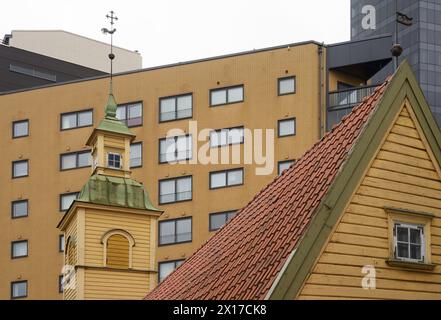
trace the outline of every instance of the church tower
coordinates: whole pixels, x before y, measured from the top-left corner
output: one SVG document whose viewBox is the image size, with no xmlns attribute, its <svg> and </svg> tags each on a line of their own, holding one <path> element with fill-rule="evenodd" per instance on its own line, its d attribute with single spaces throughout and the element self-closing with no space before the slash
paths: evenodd
<svg viewBox="0 0 441 320">
<path fill-rule="evenodd" d="M 157 276 L 155 256 L 157 244 L 157 220 L 162 212 L 153 206 L 143 185 L 131 178 L 130 163 L 130 143 L 135 138 L 126 125 L 116 118 L 117 105 L 113 94 L 111 80 L 108 100 L 105 109 L 105 117 L 93 131 L 87 142 L 90 147 L 93 161 L 92 174 L 82 189 L 78 198 L 71 206 L 57 226 L 65 234 L 64 275 L 64 299 L 141 299 L 157 285 Z"/>
</svg>

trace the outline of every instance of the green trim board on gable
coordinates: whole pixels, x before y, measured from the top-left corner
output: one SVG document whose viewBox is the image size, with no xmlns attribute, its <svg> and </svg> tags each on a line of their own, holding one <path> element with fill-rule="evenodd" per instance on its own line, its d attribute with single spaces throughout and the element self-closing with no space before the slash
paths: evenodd
<svg viewBox="0 0 441 320">
<path fill-rule="evenodd" d="M 353 192 L 363 177 L 366 170 L 381 144 L 394 120 L 400 111 L 402 105 L 406 98 L 410 101 L 418 122 L 439 165 L 441 166 L 441 133 L 413 73 L 409 64 L 405 60 L 396 72 L 368 122 L 357 140 L 351 153 L 346 161 L 342 166 L 338 175 L 334 180 L 326 195 L 322 200 L 308 228 L 298 246 L 294 249 L 295 253 L 285 269 L 281 271 L 281 275 L 277 277 L 277 283 L 273 284 L 272 289 L 267 295 L 266 299 L 292 299 L 296 297 L 308 277 L 328 238 L 335 225 L 339 220 Z"/>
</svg>

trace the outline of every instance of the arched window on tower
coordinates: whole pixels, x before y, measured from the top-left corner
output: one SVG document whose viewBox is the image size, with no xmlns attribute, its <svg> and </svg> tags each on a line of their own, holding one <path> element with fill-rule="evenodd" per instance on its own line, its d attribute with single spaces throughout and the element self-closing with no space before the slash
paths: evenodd
<svg viewBox="0 0 441 320">
<path fill-rule="evenodd" d="M 135 244 L 133 237 L 127 232 L 123 230 L 110 230 L 104 234 L 102 238 L 102 242 L 104 246 L 104 266 L 108 267 L 115 268 L 127 269 L 132 267 L 132 248 Z"/>
</svg>

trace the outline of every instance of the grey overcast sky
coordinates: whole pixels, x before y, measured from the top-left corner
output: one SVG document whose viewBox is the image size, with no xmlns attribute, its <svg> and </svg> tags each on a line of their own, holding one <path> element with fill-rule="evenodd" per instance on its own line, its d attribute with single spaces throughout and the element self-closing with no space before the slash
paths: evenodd
<svg viewBox="0 0 441 320">
<path fill-rule="evenodd" d="M 116 28 L 115 45 L 132 50 L 137 50 L 143 55 L 143 66 L 147 67 L 231 53 L 308 40 L 315 40 L 327 43 L 339 42 L 349 40 L 350 34 L 350 0 L 178 0 L 105 0 L 77 0 L 73 1 L 47 0 L 12 0 L 2 4 L 2 16 L 0 20 L 0 33 L 6 34 L 13 30 L 61 29 L 102 41 L 108 41 L 107 37 L 100 32 L 101 28 L 108 26 L 105 16 L 108 11 L 114 10 L 119 18 Z"/>
</svg>

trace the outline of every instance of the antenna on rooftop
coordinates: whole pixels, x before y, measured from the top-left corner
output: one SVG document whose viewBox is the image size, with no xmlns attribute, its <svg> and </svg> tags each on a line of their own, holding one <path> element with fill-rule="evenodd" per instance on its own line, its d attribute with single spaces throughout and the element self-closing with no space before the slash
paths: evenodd
<svg viewBox="0 0 441 320">
<path fill-rule="evenodd" d="M 110 34 L 111 40 L 111 51 L 109 55 L 108 56 L 110 60 L 110 90 L 112 93 L 113 77 L 113 61 L 115 58 L 115 56 L 113 52 L 113 34 L 117 31 L 114 27 L 115 22 L 118 20 L 118 17 L 116 16 L 114 11 L 110 11 L 110 13 L 106 15 L 106 18 L 110 20 L 110 30 L 106 28 L 102 28 L 101 30 L 105 35 Z"/>
</svg>

